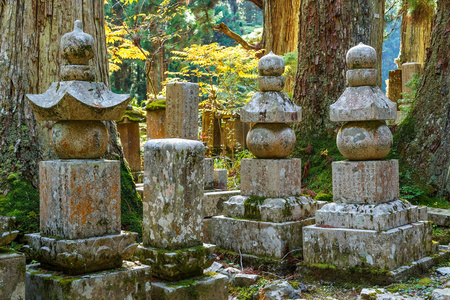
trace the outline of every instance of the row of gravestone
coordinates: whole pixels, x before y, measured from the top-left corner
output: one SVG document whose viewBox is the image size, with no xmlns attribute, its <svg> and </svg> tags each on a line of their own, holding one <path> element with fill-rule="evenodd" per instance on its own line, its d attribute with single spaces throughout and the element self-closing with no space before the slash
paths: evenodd
<svg viewBox="0 0 450 300">
<path fill-rule="evenodd" d="M 114 95 L 101 83 L 92 82 L 91 68 L 88 64 L 93 55 L 93 39 L 83 32 L 81 22 L 76 21 L 74 32 L 64 35 L 61 44 L 65 64 L 62 68 L 63 81 L 52 85 L 43 95 L 27 95 L 37 119 L 57 121 L 52 130 L 52 144 L 59 160 L 40 162 L 40 233 L 26 234 L 28 255 L 41 264 L 28 266 L 25 285 L 19 275 L 6 279 L 12 290 L 26 286 L 27 299 L 104 299 L 227 299 L 227 278 L 221 275 L 202 273 L 214 260 L 214 245 L 202 243 L 205 239 L 223 248 L 245 253 L 282 258 L 291 251 L 302 249 L 305 265 L 331 265 L 342 268 L 365 265 L 391 271 L 435 253 L 437 249 L 431 241 L 431 224 L 423 220 L 423 210 L 399 199 L 398 164 L 396 160 L 384 160 L 392 144 L 392 135 L 383 120 L 395 118 L 396 107 L 376 86 L 376 54 L 373 48 L 361 44 L 349 50 L 347 57 L 347 79 L 349 87 L 331 108 L 331 120 L 346 122 L 338 133 L 338 148 L 349 161 L 333 162 L 333 203 L 323 204 L 301 195 L 301 160 L 288 158 L 295 144 L 295 134 L 287 124 L 301 122 L 301 109 L 282 91 L 284 84 L 284 61 L 272 53 L 260 59 L 258 83 L 260 90 L 241 111 L 242 121 L 255 123 L 247 138 L 248 149 L 258 158 L 243 160 L 241 164 L 241 195 L 231 197 L 224 205 L 225 215 L 203 220 L 204 145 L 198 141 L 183 139 L 149 140 L 144 146 L 143 244 L 135 244 L 136 233 L 121 231 L 120 162 L 100 160 L 107 148 L 107 132 L 103 120 L 118 120 L 128 104 L 128 95 Z M 135 256 L 142 264 L 122 263 Z M 17 274 L 26 270 L 15 268 Z M 179 130 L 191 130 L 184 125 Z M 152 276 L 160 279 L 152 283 Z"/>
</svg>

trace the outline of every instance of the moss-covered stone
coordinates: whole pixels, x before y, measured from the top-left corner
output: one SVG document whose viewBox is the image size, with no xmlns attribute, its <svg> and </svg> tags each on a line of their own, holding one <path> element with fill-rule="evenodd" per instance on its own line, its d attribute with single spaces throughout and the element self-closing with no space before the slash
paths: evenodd
<svg viewBox="0 0 450 300">
<path fill-rule="evenodd" d="M 164 109 L 166 108 L 166 99 L 159 99 L 161 100 L 149 101 L 147 104 L 145 108 L 145 110 L 150 111 Z"/>
<path fill-rule="evenodd" d="M 127 108 L 122 116 L 119 120 L 117 120 L 118 123 L 124 121 L 125 118 L 132 122 L 145 122 L 146 118 L 146 114 L 144 110 L 143 109 L 139 107 L 131 106 L 132 109 L 130 110 Z"/>
</svg>

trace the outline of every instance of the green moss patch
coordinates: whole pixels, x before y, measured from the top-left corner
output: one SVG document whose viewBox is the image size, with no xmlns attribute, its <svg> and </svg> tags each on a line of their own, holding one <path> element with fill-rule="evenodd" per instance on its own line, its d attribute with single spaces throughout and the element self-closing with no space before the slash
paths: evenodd
<svg viewBox="0 0 450 300">
<path fill-rule="evenodd" d="M 142 199 L 140 195 L 136 191 L 136 187 L 131 174 L 131 171 L 128 165 L 121 161 L 121 215 L 122 229 L 125 230 L 135 232 L 139 234 L 139 238 L 142 238 L 143 205 Z"/>
<path fill-rule="evenodd" d="M 124 114 L 122 116 L 117 122 L 121 122 L 126 118 L 133 122 L 145 122 L 146 120 L 146 114 L 144 110 L 142 108 L 133 106 L 132 109 L 133 110 L 125 110 Z"/>
<path fill-rule="evenodd" d="M 268 198 L 264 197 L 250 196 L 244 203 L 244 218 L 256 220 L 260 220 L 261 216 L 260 212 L 259 205 L 263 204 L 264 200 Z"/>
<path fill-rule="evenodd" d="M 147 104 L 145 108 L 145 110 L 150 111 L 165 109 L 166 107 L 166 99 L 159 99 L 161 100 L 149 101 Z"/>
</svg>

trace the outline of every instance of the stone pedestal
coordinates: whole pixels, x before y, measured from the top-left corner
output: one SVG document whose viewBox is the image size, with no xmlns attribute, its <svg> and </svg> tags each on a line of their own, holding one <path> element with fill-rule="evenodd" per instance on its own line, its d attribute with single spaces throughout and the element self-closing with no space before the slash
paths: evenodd
<svg viewBox="0 0 450 300">
<path fill-rule="evenodd" d="M 224 202 L 228 201 L 231 197 L 235 196 L 240 195 L 240 190 L 234 190 L 232 191 L 217 191 L 205 192 L 202 203 L 203 215 L 205 218 L 215 216 L 222 215 L 224 211 Z"/>
<path fill-rule="evenodd" d="M 402 70 L 398 69 L 389 72 L 388 96 L 389 99 L 393 102 L 398 103 L 398 99 L 402 99 L 402 94 L 401 96 L 402 90 Z M 397 109 L 398 111 L 398 106 Z"/>
<path fill-rule="evenodd" d="M 0 253 L 0 299 L 8 299 L 25 300 L 25 276 L 26 262 L 25 255 L 16 253 Z"/>
<path fill-rule="evenodd" d="M 39 264 L 27 266 L 26 283 L 26 299 L 34 300 L 45 299 L 108 299 L 112 300 L 135 299 L 152 299 L 151 272 L 151 268 L 148 266 L 125 265 L 122 267 L 104 272 L 91 273 L 87 275 L 71 276 L 67 276 L 60 273 L 42 269 Z"/>
<path fill-rule="evenodd" d="M 141 171 L 141 166 L 140 143 L 140 133 L 139 122 L 130 121 L 128 118 L 124 118 L 122 122 L 117 122 L 117 129 L 120 135 L 121 142 L 123 149 L 124 156 L 127 161 L 132 172 Z"/>
<path fill-rule="evenodd" d="M 203 244 L 202 224 L 203 216 L 202 206 L 204 173 L 204 147 L 202 143 L 197 141 L 178 139 L 164 139 L 160 140 L 150 140 L 145 144 L 144 161 L 144 177 L 143 232 L 143 245 L 139 247 L 137 255 L 141 261 L 152 266 L 154 276 L 169 281 L 180 280 L 203 274 L 203 269 L 209 267 L 214 259 L 212 252 L 215 246 Z"/>
<path fill-rule="evenodd" d="M 214 169 L 213 176 L 213 185 L 215 189 L 224 190 L 226 191 L 229 188 L 227 187 L 228 171 L 225 169 Z"/>
<path fill-rule="evenodd" d="M 212 158 L 205 158 L 204 163 L 204 190 L 209 190 L 213 189 L 214 185 L 214 159 Z"/>
<path fill-rule="evenodd" d="M 176 138 L 198 140 L 198 123 L 199 85 L 195 83 L 176 82 L 178 83 L 171 83 L 167 84 L 166 93 L 166 110 L 165 133 L 166 138 Z"/>
<path fill-rule="evenodd" d="M 147 124 L 147 138 L 152 139 L 161 139 L 165 138 L 165 115 L 166 109 L 164 108 L 165 109 L 151 110 L 147 110 L 146 122 Z"/>
</svg>

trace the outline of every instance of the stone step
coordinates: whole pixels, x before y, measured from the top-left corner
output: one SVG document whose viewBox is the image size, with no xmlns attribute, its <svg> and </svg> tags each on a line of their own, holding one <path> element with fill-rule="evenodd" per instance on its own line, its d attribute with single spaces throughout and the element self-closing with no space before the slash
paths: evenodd
<svg viewBox="0 0 450 300">
<path fill-rule="evenodd" d="M 450 211 L 449 209 L 445 209 L 433 208 L 428 207 L 427 210 L 428 216 L 428 220 L 439 226 L 443 226 L 450 227 Z"/>
</svg>

